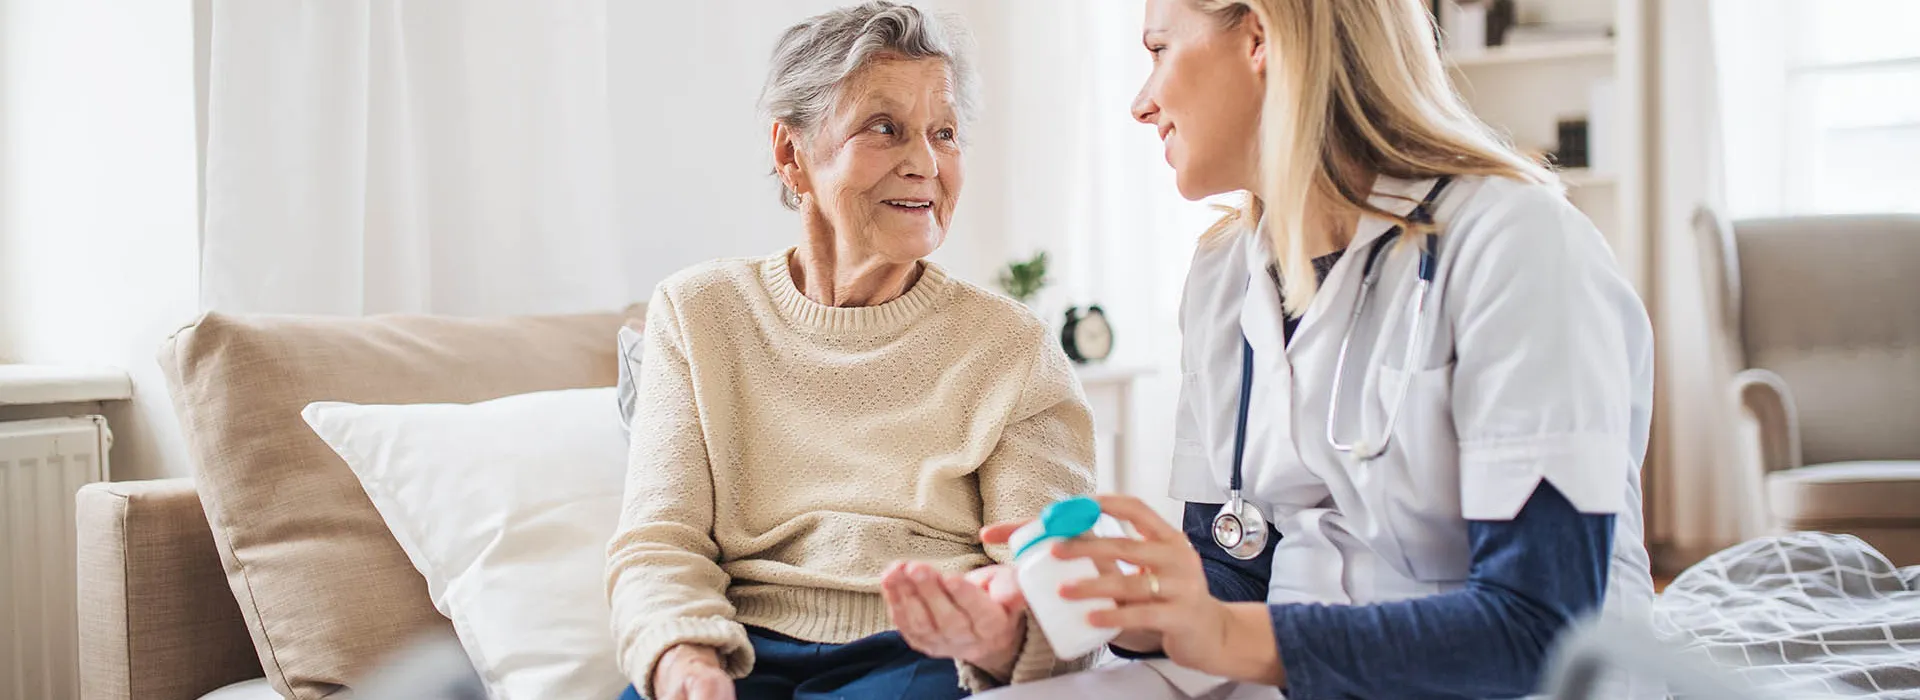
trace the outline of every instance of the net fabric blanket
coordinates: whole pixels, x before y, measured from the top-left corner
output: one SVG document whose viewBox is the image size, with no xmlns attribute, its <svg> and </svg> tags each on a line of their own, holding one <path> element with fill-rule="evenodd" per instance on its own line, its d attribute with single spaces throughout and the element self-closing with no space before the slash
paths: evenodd
<svg viewBox="0 0 1920 700">
<path fill-rule="evenodd" d="M 1804 532 L 1753 540 L 1714 554 L 1676 578 L 1654 604 L 1654 627 L 1659 634 L 1732 670 L 1750 685 L 1780 693 L 1783 697 L 1822 696 L 1881 698 L 1920 698 L 1920 566 L 1897 568 L 1876 550 L 1854 536 Z"/>
</svg>

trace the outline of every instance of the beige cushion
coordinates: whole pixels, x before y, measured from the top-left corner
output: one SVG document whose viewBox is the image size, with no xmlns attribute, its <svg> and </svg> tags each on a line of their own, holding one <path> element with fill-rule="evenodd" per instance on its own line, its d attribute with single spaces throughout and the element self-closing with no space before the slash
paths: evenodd
<svg viewBox="0 0 1920 700">
<path fill-rule="evenodd" d="M 1847 526 L 1880 527 L 1905 525 L 1920 530 L 1920 461 L 1890 461 L 1886 462 L 1850 462 L 1812 466 L 1776 472 L 1767 477 L 1771 511 L 1782 525 L 1794 530 L 1843 530 Z"/>
<path fill-rule="evenodd" d="M 238 316 L 210 313 L 169 340 L 160 357 L 196 465 L 196 479 L 222 562 L 268 679 L 281 694 L 302 700 L 321 697 L 349 683 L 412 636 L 448 623 L 433 608 L 422 577 L 414 570 L 348 467 L 303 423 L 300 412 L 310 402 L 328 400 L 373 404 L 440 402 L 465 403 L 542 390 L 611 386 L 616 377 L 615 332 L 624 320 L 621 314 L 491 319 L 424 317 L 331 318 Z"/>
</svg>

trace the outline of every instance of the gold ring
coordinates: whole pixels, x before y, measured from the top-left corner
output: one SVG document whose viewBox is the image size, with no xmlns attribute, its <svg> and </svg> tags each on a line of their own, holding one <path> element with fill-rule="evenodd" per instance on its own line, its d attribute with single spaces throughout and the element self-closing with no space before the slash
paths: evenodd
<svg viewBox="0 0 1920 700">
<path fill-rule="evenodd" d="M 1159 599 L 1161 594 L 1161 586 L 1158 578 L 1153 572 L 1146 572 L 1145 575 L 1148 586 L 1150 597 L 1154 599 Z"/>
</svg>

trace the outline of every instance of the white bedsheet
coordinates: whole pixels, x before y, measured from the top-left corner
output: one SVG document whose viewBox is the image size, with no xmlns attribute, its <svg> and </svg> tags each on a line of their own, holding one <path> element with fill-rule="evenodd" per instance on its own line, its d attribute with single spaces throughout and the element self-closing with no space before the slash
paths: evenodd
<svg viewBox="0 0 1920 700">
<path fill-rule="evenodd" d="M 1895 568 L 1884 556 L 1856 537 L 1821 533 L 1797 533 L 1751 541 L 1717 553 L 1679 576 L 1654 603 L 1655 631 L 1725 665 L 1750 684 L 1791 696 L 1811 694 L 1879 698 L 1920 698 L 1920 567 Z"/>
</svg>

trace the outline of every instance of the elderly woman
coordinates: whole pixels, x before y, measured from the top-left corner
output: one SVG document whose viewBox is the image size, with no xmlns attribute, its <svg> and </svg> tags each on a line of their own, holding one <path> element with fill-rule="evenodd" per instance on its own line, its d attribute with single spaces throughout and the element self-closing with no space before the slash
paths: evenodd
<svg viewBox="0 0 1920 700">
<path fill-rule="evenodd" d="M 1091 418 L 1070 366 L 1042 323 L 1019 304 L 957 279 L 924 258 L 942 244 L 961 191 L 963 143 L 974 79 L 958 35 L 913 7 L 871 2 L 817 16 L 789 29 L 778 43 L 763 100 L 772 116 L 772 152 L 784 204 L 802 215 L 799 246 L 765 257 L 700 264 L 661 283 L 648 310 L 624 511 L 609 551 L 609 588 L 621 663 L 637 694 L 652 698 L 942 698 L 1068 671 L 1013 599 L 993 597 L 1005 589 L 1007 551 L 983 546 L 977 534 L 984 523 L 1032 515 L 1053 500 L 1091 490 Z M 926 639 L 938 620 L 971 620 L 969 636 Z"/>
</svg>

